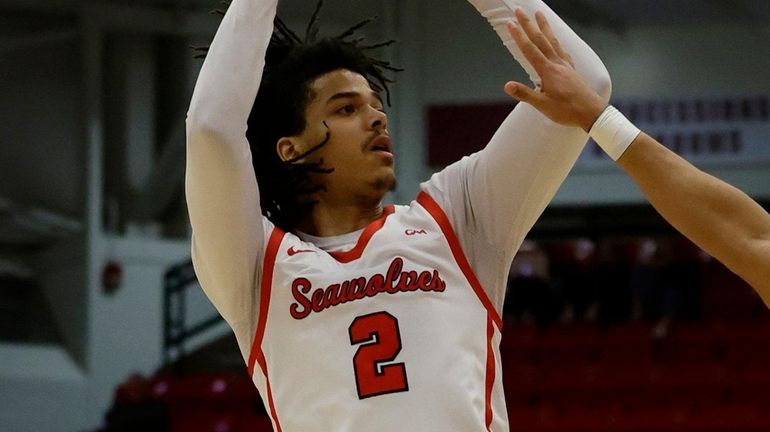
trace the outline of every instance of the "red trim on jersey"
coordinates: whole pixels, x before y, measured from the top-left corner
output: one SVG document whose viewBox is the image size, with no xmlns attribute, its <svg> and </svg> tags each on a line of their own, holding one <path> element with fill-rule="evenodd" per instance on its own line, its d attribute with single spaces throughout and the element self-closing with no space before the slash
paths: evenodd
<svg viewBox="0 0 770 432">
<path fill-rule="evenodd" d="M 256 330 L 252 345 L 248 363 L 248 371 L 250 376 L 253 375 L 255 363 L 261 351 L 261 343 L 263 338 L 267 317 L 269 305 L 274 266 L 279 247 L 285 234 L 281 229 L 275 227 L 272 231 L 267 244 L 264 257 L 262 281 L 260 295 L 260 307 Z"/>
<path fill-rule="evenodd" d="M 495 360 L 493 346 L 494 328 L 493 319 L 494 318 L 488 315 L 487 326 L 487 357 L 486 362 L 485 397 L 485 411 L 486 427 L 489 432 L 493 418 L 492 399 L 492 392 L 495 379 Z"/>
<path fill-rule="evenodd" d="M 393 205 L 388 205 L 383 208 L 383 214 L 377 219 L 369 223 L 361 234 L 356 245 L 351 250 L 339 252 L 330 252 L 329 254 L 339 262 L 343 263 L 347 263 L 360 258 L 366 246 L 371 238 L 384 224 L 387 217 L 394 212 L 395 208 Z"/>
<path fill-rule="evenodd" d="M 282 429 L 280 425 L 273 400 L 271 387 L 267 371 L 267 367 L 263 352 L 260 349 L 259 351 L 257 360 L 263 373 L 265 377 L 266 383 L 267 393 L 269 410 L 275 426 L 276 432 L 282 432 Z"/>
<path fill-rule="evenodd" d="M 278 432 L 282 431 L 276 412 L 272 397 L 272 393 L 269 379 L 266 361 L 261 346 L 268 314 L 273 274 L 274 266 L 279 248 L 285 234 L 281 229 L 275 227 L 270 235 L 265 252 L 263 267 L 262 281 L 260 295 L 260 306 L 257 327 L 252 345 L 248 363 L 248 374 L 253 377 L 255 367 L 255 363 L 258 363 L 266 381 L 268 403 L 272 419 Z"/>
<path fill-rule="evenodd" d="M 491 318 L 498 328 L 502 331 L 502 319 L 492 304 L 473 271 L 460 245 L 460 243 L 448 218 L 441 208 L 430 195 L 425 192 L 420 192 L 417 198 L 417 202 L 427 210 L 439 225 L 448 242 L 455 260 L 459 266 Z"/>
</svg>

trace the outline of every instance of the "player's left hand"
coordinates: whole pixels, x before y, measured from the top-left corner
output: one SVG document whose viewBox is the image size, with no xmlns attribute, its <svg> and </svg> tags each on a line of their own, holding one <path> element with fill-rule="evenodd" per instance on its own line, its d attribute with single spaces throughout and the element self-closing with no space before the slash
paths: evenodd
<svg viewBox="0 0 770 432">
<path fill-rule="evenodd" d="M 607 104 L 582 78 L 576 71 L 571 58 L 558 41 L 543 13 L 538 11 L 535 15 L 537 27 L 521 8 L 517 8 L 515 14 L 519 25 L 508 22 L 508 30 L 522 52 L 541 78 L 541 87 L 538 91 L 518 82 L 512 81 L 505 84 L 505 93 L 516 99 L 530 104 L 553 121 L 564 125 L 580 127 L 586 131 L 590 129 Z"/>
</svg>

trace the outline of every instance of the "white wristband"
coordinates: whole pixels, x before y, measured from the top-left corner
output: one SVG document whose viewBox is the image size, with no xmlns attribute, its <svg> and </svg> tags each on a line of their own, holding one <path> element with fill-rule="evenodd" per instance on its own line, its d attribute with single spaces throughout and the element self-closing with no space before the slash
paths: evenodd
<svg viewBox="0 0 770 432">
<path fill-rule="evenodd" d="M 638 128 L 625 117 L 622 113 L 609 104 L 596 121 L 589 132 L 590 137 L 615 161 L 619 159 L 625 151 L 641 132 Z"/>
</svg>

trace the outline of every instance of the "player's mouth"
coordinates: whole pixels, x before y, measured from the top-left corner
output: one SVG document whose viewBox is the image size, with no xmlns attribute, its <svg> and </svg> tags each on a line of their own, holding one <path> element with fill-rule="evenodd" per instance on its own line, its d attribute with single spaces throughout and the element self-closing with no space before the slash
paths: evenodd
<svg viewBox="0 0 770 432">
<path fill-rule="evenodd" d="M 386 135 L 377 135 L 371 142 L 369 146 L 369 150 L 376 152 L 386 153 L 392 156 L 392 146 L 390 138 Z"/>
</svg>

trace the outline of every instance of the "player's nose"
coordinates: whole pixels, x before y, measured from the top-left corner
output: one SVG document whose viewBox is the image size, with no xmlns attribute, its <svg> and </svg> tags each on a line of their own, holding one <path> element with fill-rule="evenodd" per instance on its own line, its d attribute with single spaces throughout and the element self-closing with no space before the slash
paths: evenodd
<svg viewBox="0 0 770 432">
<path fill-rule="evenodd" d="M 381 110 L 371 107 L 370 110 L 371 110 L 370 125 L 369 125 L 371 129 L 379 130 L 383 130 L 387 128 L 387 114 Z"/>
</svg>

